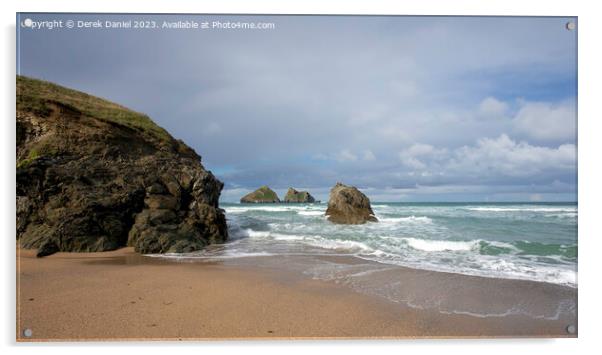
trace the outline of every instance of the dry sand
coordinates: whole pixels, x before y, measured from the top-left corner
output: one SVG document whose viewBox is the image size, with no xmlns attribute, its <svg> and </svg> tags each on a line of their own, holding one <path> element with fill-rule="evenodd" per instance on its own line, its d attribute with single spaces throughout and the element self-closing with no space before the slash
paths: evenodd
<svg viewBox="0 0 602 355">
<path fill-rule="evenodd" d="M 97 253 L 60 253 L 44 258 L 36 258 L 34 251 L 17 249 L 17 341 L 64 340 L 188 339 L 279 338 L 363 338 L 521 336 L 569 336 L 565 330 L 566 324 L 559 321 L 537 320 L 522 316 L 483 318 L 461 315 L 448 315 L 430 310 L 417 310 L 379 298 L 357 293 L 342 285 L 311 279 L 287 270 L 271 270 L 258 267 L 229 265 L 218 262 L 186 263 L 136 255 L 130 247 L 111 252 Z M 32 330 L 32 337 L 23 337 L 24 328 Z"/>
</svg>

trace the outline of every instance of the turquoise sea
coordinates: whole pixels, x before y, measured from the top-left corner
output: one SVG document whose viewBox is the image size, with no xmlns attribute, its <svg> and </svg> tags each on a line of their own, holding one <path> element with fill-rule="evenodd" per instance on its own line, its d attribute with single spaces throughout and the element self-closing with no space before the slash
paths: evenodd
<svg viewBox="0 0 602 355">
<path fill-rule="evenodd" d="M 361 225 L 338 225 L 328 222 L 324 216 L 327 204 L 223 204 L 229 225 L 230 238 L 229 243 L 189 255 L 206 258 L 236 258 L 265 255 L 351 255 L 365 260 L 420 269 L 489 277 L 540 281 L 577 287 L 577 204 L 571 203 L 375 203 L 371 205 L 380 222 Z"/>
<path fill-rule="evenodd" d="M 559 321 L 571 324 L 575 323 L 577 298 L 577 203 L 382 203 L 371 204 L 379 222 L 360 225 L 335 225 L 325 219 L 326 204 L 221 204 L 226 213 L 230 237 L 227 243 L 208 247 L 201 251 L 187 254 L 164 254 L 155 256 L 186 262 L 213 262 L 240 267 L 260 267 L 275 270 L 289 270 L 312 279 L 344 285 L 355 291 L 414 308 L 435 310 L 441 313 L 488 317 L 525 316 L 536 319 Z M 542 282 L 541 287 L 510 280 L 528 280 Z M 399 266 L 417 270 L 409 273 L 402 270 Z M 480 276 L 488 279 L 466 277 L 462 275 Z M 430 271 L 446 272 L 451 274 L 434 273 Z"/>
</svg>

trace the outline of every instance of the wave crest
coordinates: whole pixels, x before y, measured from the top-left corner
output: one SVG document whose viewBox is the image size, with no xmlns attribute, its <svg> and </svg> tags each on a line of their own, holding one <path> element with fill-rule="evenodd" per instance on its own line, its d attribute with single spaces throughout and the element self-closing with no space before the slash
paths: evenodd
<svg viewBox="0 0 602 355">
<path fill-rule="evenodd" d="M 429 252 L 446 251 L 469 251 L 475 249 L 479 247 L 479 240 L 469 241 L 455 241 L 433 240 L 429 240 L 413 238 L 404 238 L 404 239 L 410 247 L 415 249 Z"/>
</svg>

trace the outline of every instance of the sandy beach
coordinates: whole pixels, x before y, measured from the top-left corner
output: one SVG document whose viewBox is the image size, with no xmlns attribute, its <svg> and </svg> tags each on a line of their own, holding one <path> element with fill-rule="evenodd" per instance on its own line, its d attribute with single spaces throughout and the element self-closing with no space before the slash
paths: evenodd
<svg viewBox="0 0 602 355">
<path fill-rule="evenodd" d="M 289 270 L 247 266 L 259 260 L 249 260 L 245 266 L 213 262 L 177 262 L 138 255 L 129 247 L 112 252 L 96 253 L 60 253 L 44 258 L 36 258 L 32 250 L 18 250 L 17 327 L 18 341 L 63 340 L 187 339 L 294 338 L 369 338 L 517 336 L 521 337 L 546 336 L 575 336 L 566 333 L 563 320 L 548 320 L 517 316 L 483 318 L 410 308 L 375 297 L 354 292 L 345 286 L 304 277 Z M 23 329 L 32 329 L 32 337 L 23 336 Z M 528 283 L 545 287 L 544 283 Z"/>
</svg>

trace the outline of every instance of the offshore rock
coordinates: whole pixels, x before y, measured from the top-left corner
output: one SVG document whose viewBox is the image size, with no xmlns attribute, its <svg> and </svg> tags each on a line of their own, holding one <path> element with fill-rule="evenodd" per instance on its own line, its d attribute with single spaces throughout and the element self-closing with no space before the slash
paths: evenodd
<svg viewBox="0 0 602 355">
<path fill-rule="evenodd" d="M 298 191 L 291 187 L 292 188 L 289 188 L 284 199 L 285 204 L 286 203 L 314 203 L 315 201 L 314 197 L 308 192 L 306 191 Z"/>
<path fill-rule="evenodd" d="M 334 223 L 341 224 L 363 224 L 367 222 L 378 222 L 371 207 L 368 197 L 358 190 L 356 187 L 348 186 L 338 182 L 331 190 L 327 209 L 325 214 L 328 220 Z"/>
<path fill-rule="evenodd" d="M 267 186 L 264 185 L 252 192 L 248 194 L 241 198 L 240 203 L 279 203 L 280 201 L 276 193 Z"/>
</svg>

